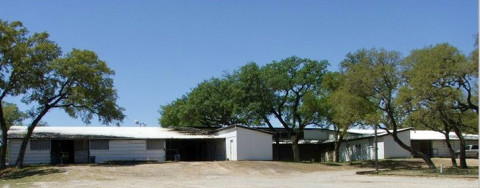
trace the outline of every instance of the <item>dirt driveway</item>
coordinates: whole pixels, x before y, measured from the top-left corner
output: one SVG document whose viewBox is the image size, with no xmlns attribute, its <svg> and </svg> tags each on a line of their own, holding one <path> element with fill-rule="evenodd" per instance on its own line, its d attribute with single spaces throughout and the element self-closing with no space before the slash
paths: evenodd
<svg viewBox="0 0 480 188">
<path fill-rule="evenodd" d="M 185 162 L 154 164 L 124 165 L 77 165 L 61 167 L 46 167 L 38 168 L 36 175 L 4 180 L 0 181 L 0 187 L 341 187 L 355 188 L 372 187 L 386 187 L 391 188 L 400 187 L 425 188 L 430 187 L 434 188 L 449 187 L 463 188 L 478 187 L 478 179 L 472 178 L 435 178 L 356 175 L 356 171 L 368 169 L 348 166 L 328 166 L 321 164 L 311 164 L 276 162 L 225 162 Z"/>
</svg>

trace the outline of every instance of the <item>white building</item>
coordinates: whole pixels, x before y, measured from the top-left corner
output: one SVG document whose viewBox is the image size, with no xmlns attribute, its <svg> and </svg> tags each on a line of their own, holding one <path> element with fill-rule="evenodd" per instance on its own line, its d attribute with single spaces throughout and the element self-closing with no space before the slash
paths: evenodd
<svg viewBox="0 0 480 188">
<path fill-rule="evenodd" d="M 272 160 L 272 135 L 268 132 L 256 130 L 240 126 L 231 126 L 211 131 L 191 130 L 178 130 L 156 127 L 36 127 L 26 149 L 24 164 L 67 163 L 81 163 L 92 162 L 101 163 L 111 161 L 154 161 L 159 162 L 170 160 L 202 161 L 225 160 Z M 26 133 L 26 127 L 12 126 L 9 131 L 9 153 L 8 157 L 12 164 L 16 160 L 23 137 Z"/>
<path fill-rule="evenodd" d="M 451 157 L 446 143 L 444 134 L 435 131 L 427 130 L 413 130 L 412 128 L 398 129 L 398 136 L 402 142 L 416 150 L 420 151 L 432 157 Z M 369 160 L 374 160 L 374 130 L 359 130 L 352 129 L 348 130 L 349 136 L 346 137 L 342 143 L 340 149 L 340 161 Z M 386 130 L 378 130 L 378 159 L 405 158 L 415 157 L 408 151 L 402 148 L 394 141 L 392 136 L 387 134 Z M 321 143 L 323 144 L 330 145 L 329 149 L 322 151 L 322 161 L 333 161 L 333 148 L 334 138 L 329 139 Z M 450 142 L 454 151 L 459 150 L 460 146 L 459 140 L 455 133 L 450 133 L 449 136 Z M 468 134 L 464 134 L 466 144 L 478 144 L 478 135 Z"/>
<path fill-rule="evenodd" d="M 432 157 L 450 157 L 450 153 L 447 146 L 445 135 L 441 133 L 436 131 L 426 130 L 411 130 L 410 133 L 412 146 L 416 149 Z M 455 133 L 451 132 L 449 135 L 450 143 L 452 147 L 453 151 L 460 150 L 460 143 L 459 139 Z M 464 134 L 464 138 L 467 145 L 474 145 L 472 144 L 478 145 L 478 135 L 470 134 Z"/>
<path fill-rule="evenodd" d="M 374 135 L 366 132 L 362 132 L 363 130 L 358 131 L 356 130 L 352 130 L 348 132 L 351 133 L 351 136 L 346 137 L 341 144 L 339 154 L 340 152 L 340 161 L 370 160 L 372 160 L 375 158 L 374 147 Z M 401 158 L 406 158 L 411 157 L 410 152 L 402 148 L 396 143 L 391 135 L 389 135 L 384 131 L 379 131 L 377 135 L 378 159 Z M 399 129 L 398 132 L 398 136 L 401 141 L 410 147 L 410 129 Z M 333 150 L 327 150 L 322 153 L 323 159 L 325 161 L 333 161 Z M 333 146 L 335 140 L 331 139 L 321 143 L 324 144 L 329 144 Z"/>
</svg>

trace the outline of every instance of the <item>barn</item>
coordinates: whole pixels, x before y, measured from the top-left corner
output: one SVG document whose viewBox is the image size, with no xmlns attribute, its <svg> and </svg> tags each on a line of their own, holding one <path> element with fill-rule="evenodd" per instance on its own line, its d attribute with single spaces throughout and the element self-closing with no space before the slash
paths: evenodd
<svg viewBox="0 0 480 188">
<path fill-rule="evenodd" d="M 238 160 L 272 160 L 272 135 L 265 131 L 252 129 L 247 127 L 233 125 L 215 130 L 175 129 L 156 127 L 36 127 L 26 149 L 24 164 L 40 164 L 101 163 L 113 161 L 149 161 L 162 162 L 168 160 L 193 161 Z M 9 131 L 8 141 L 9 153 L 8 157 L 9 161 L 16 161 L 22 140 L 27 131 L 25 126 L 12 126 Z"/>
</svg>

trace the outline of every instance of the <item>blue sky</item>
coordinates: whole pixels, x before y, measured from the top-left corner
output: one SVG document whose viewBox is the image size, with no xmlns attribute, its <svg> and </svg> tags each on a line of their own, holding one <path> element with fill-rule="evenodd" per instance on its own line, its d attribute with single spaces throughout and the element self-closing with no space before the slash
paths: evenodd
<svg viewBox="0 0 480 188">
<path fill-rule="evenodd" d="M 413 49 L 444 42 L 448 42 L 467 54 L 473 50 L 474 36 L 478 31 L 478 1 L 443 1 L 439 0 L 421 1 L 385 1 L 381 0 L 345 1 L 191 1 L 57 1 L 0 1 L 0 19 L 8 21 L 22 21 L 31 32 L 47 31 L 66 53 L 73 48 L 94 50 L 115 72 L 115 84 L 119 97 L 119 105 L 125 107 L 127 118 L 123 121 L 124 126 L 134 125 L 134 120 L 139 120 L 150 126 L 158 126 L 159 106 L 167 104 L 189 91 L 203 80 L 223 75 L 225 71 L 231 72 L 248 62 L 254 61 L 261 65 L 293 55 L 320 60 L 328 60 L 331 65 L 328 69 L 335 71 L 346 53 L 363 48 L 383 48 L 400 51 L 405 57 Z M 43 119 L 51 126 L 81 126 L 86 125 L 80 120 L 72 119 L 60 110 L 54 110 Z M 91 125 L 100 125 L 94 120 Z"/>
</svg>

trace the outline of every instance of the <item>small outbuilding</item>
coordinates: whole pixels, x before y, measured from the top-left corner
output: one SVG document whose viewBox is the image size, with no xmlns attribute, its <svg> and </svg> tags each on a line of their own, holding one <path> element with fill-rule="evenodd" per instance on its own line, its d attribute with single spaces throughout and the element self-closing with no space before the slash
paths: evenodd
<svg viewBox="0 0 480 188">
<path fill-rule="evenodd" d="M 193 161 L 238 160 L 272 160 L 272 135 L 268 132 L 235 125 L 210 131 L 191 129 L 173 129 L 157 127 L 36 127 L 26 149 L 24 164 L 35 164 L 100 163 L 111 161 L 153 161 L 160 162 L 168 160 Z M 9 153 L 9 161 L 16 161 L 22 140 L 27 131 L 27 127 L 19 126 L 12 126 L 9 131 L 8 141 Z"/>
</svg>

